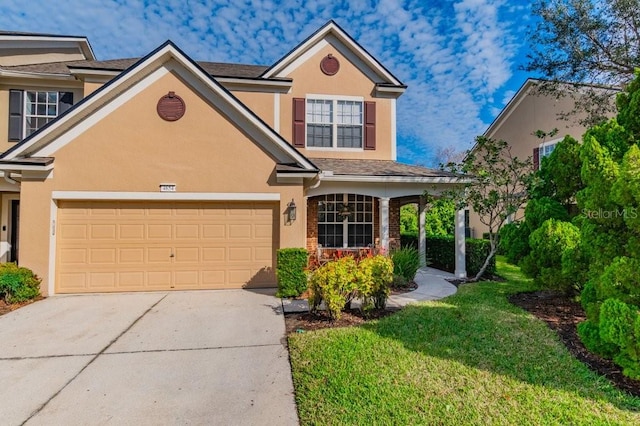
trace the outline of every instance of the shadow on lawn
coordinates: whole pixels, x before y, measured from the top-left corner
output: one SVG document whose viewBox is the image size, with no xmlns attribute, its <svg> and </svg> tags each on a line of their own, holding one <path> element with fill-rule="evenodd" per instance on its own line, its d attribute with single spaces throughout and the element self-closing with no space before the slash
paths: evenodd
<svg viewBox="0 0 640 426">
<path fill-rule="evenodd" d="M 398 313 L 374 323 L 366 324 L 362 327 L 383 337 L 400 341 L 406 348 L 429 356 L 456 361 L 470 367 L 511 377 L 532 385 L 558 389 L 585 398 L 607 401 L 619 408 L 636 411 L 640 411 L 640 400 L 619 392 L 611 384 L 611 391 L 605 390 L 609 382 L 604 378 L 585 379 L 591 372 L 571 356 L 546 325 L 508 302 L 506 296 L 514 292 L 514 286 L 507 283 L 481 283 L 462 286 L 457 295 L 426 305 L 409 306 Z M 474 288 L 466 286 L 485 286 L 485 288 Z"/>
</svg>

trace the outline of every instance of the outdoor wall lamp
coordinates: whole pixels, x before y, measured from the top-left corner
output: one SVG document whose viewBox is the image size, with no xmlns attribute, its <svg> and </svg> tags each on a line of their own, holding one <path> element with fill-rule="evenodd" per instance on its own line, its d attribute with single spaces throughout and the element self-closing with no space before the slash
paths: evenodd
<svg viewBox="0 0 640 426">
<path fill-rule="evenodd" d="M 297 208 L 293 198 L 290 203 L 287 205 L 287 209 L 288 221 L 291 222 L 295 221 L 296 219 Z"/>
</svg>

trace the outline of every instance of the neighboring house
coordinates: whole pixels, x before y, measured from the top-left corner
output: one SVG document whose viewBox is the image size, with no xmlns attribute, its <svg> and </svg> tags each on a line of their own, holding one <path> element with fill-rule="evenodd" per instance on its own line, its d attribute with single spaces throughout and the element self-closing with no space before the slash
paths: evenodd
<svg viewBox="0 0 640 426">
<path fill-rule="evenodd" d="M 557 99 L 552 95 L 544 95 L 536 92 L 535 88 L 539 80 L 528 78 L 484 133 L 486 137 L 498 140 L 503 140 L 509 143 L 512 154 L 522 160 L 530 158 L 535 169 L 539 168 L 543 157 L 549 155 L 558 143 L 568 135 L 580 141 L 587 128 L 579 123 L 585 118 L 585 114 L 576 114 L 564 119 L 560 116 L 574 110 L 575 102 L 570 95 Z M 482 238 L 484 234 L 489 232 L 488 226 L 480 222 L 480 217 L 471 209 L 467 214 L 467 235 L 473 238 Z M 548 133 L 555 129 L 559 131 L 553 136 L 541 139 L 535 135 L 537 131 Z M 520 210 L 511 220 L 518 220 L 523 217 L 524 211 Z"/>
<path fill-rule="evenodd" d="M 427 187 L 438 192 L 458 183 L 451 173 L 396 163 L 396 100 L 407 87 L 331 20 L 271 66 L 195 62 L 170 41 L 140 59 L 96 61 L 86 38 L 0 32 L 0 107 L 8 119 L 0 128 L 2 184 L 2 257 L 30 268 L 43 278 L 43 294 L 181 289 L 207 289 L 275 286 L 275 251 L 282 247 L 305 247 L 314 253 L 326 248 L 392 248 L 399 244 L 399 208 L 403 203 L 416 202 Z M 458 238 L 458 275 L 464 275 L 464 243 Z"/>
</svg>

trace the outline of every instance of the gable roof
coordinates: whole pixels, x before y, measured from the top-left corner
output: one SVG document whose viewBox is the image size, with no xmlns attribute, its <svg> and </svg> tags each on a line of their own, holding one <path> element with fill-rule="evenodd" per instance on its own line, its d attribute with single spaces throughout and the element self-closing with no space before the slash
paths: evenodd
<svg viewBox="0 0 640 426">
<path fill-rule="evenodd" d="M 348 34 L 334 21 L 330 20 L 324 25 L 263 72 L 261 78 L 285 77 L 291 67 L 295 65 L 295 61 L 302 58 L 304 54 L 310 51 L 324 39 L 331 38 L 344 46 L 348 50 L 340 53 L 348 55 L 349 51 L 354 57 L 353 64 L 363 71 L 364 67 L 369 68 L 379 79 L 378 83 L 384 83 L 391 84 L 396 87 L 407 88 L 404 84 L 387 69 L 363 47 L 358 43 Z"/>
<path fill-rule="evenodd" d="M 213 78 L 200 66 L 169 40 L 140 60 L 106 84 L 82 100 L 67 111 L 1 155 L 0 159 L 7 161 L 31 157 L 50 156 L 58 149 L 75 138 L 90 126 L 90 118 L 102 110 L 106 110 L 112 104 L 113 109 L 117 108 L 116 102 L 120 96 L 134 89 L 144 78 L 150 78 L 172 59 L 177 64 L 171 69 L 183 77 L 192 79 L 192 89 L 207 97 L 215 97 L 216 106 L 226 108 L 228 118 L 245 131 L 260 146 L 276 158 L 278 162 L 299 164 L 304 170 L 316 171 L 314 164 L 298 151 Z"/>
</svg>

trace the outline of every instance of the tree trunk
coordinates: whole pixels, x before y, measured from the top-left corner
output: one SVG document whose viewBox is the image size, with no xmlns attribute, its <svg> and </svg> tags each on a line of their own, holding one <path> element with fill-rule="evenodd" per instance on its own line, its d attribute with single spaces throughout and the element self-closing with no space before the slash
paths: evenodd
<svg viewBox="0 0 640 426">
<path fill-rule="evenodd" d="M 491 260 L 495 255 L 497 251 L 497 246 L 492 245 L 491 249 L 486 259 L 485 260 L 483 265 L 479 271 L 473 279 L 469 280 L 469 282 L 477 282 L 482 276 L 485 272 Z"/>
</svg>

